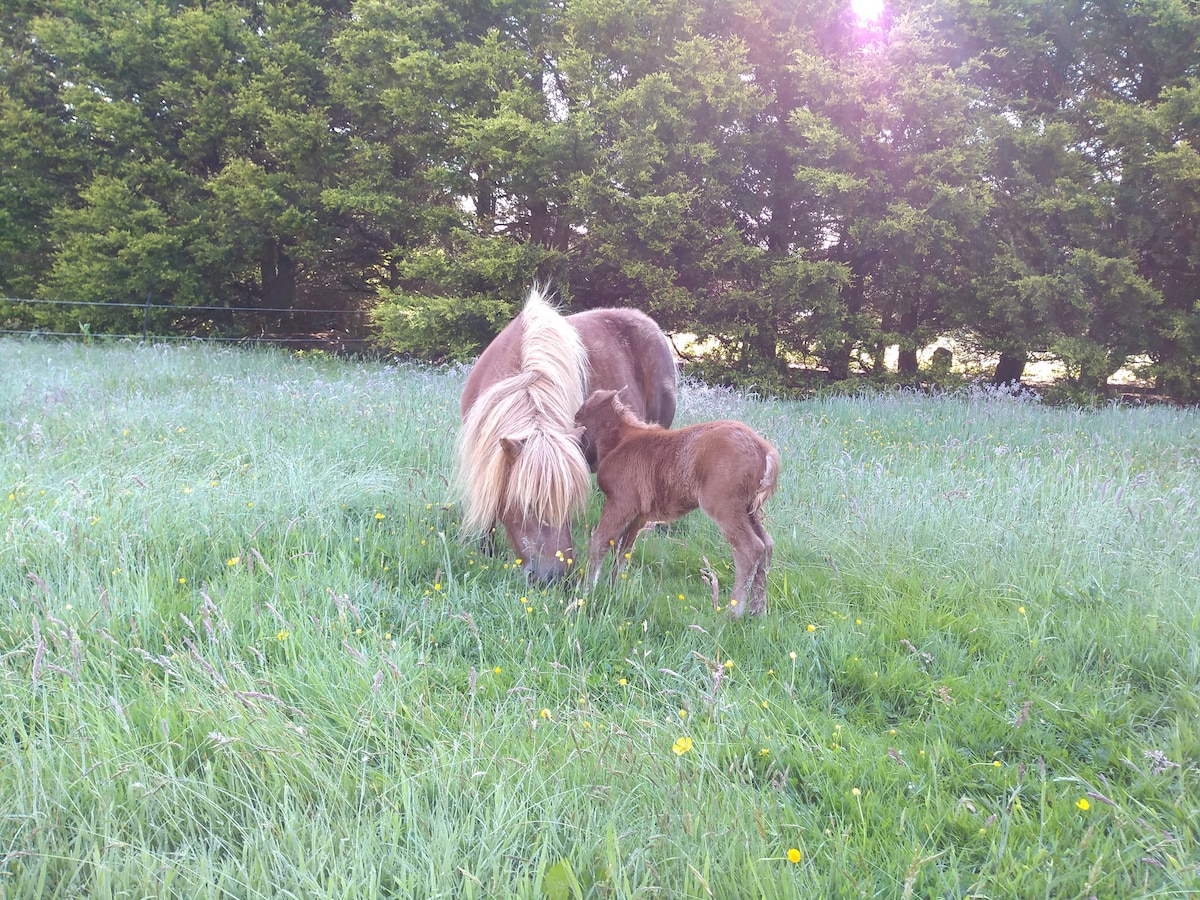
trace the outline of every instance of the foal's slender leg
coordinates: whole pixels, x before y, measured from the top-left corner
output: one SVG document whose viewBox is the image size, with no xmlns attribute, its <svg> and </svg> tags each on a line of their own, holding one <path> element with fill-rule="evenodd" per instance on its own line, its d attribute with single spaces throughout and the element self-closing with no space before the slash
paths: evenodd
<svg viewBox="0 0 1200 900">
<path fill-rule="evenodd" d="M 748 589 L 757 576 L 757 571 L 763 560 L 765 546 L 744 511 L 740 510 L 732 514 L 726 511 L 717 511 L 720 518 L 710 513 L 710 517 L 720 527 L 733 552 L 735 568 L 735 580 L 730 607 L 731 616 L 740 617 L 747 612 L 747 597 Z"/>
<path fill-rule="evenodd" d="M 611 576 L 614 582 L 628 564 L 630 555 L 635 541 L 646 521 L 646 515 L 636 515 L 626 527 L 616 542 L 615 551 L 615 558 Z"/>
<path fill-rule="evenodd" d="M 630 524 L 636 517 L 636 513 L 630 513 L 619 503 L 612 502 L 611 498 L 607 498 L 600 519 L 589 542 L 588 555 L 588 579 L 593 589 L 598 583 L 604 559 L 610 549 L 617 551 L 618 541 L 624 542 Z M 622 557 L 618 551 L 613 566 L 614 577 Z"/>
<path fill-rule="evenodd" d="M 763 556 L 755 573 L 750 589 L 747 612 L 752 615 L 760 615 L 766 611 L 766 579 L 773 557 L 774 542 L 762 523 L 760 513 L 752 511 L 749 515 L 749 519 L 754 532 L 764 544 Z"/>
</svg>

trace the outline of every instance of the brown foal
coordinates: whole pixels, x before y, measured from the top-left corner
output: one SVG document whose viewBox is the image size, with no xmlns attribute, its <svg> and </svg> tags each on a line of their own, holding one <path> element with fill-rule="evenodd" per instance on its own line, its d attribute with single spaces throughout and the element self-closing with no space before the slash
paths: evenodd
<svg viewBox="0 0 1200 900">
<path fill-rule="evenodd" d="M 776 489 L 781 457 L 773 446 L 743 423 L 723 419 L 672 430 L 641 421 L 619 398 L 615 390 L 594 391 L 576 413 L 576 423 L 586 428 L 586 438 L 598 455 L 597 482 L 606 499 L 601 517 L 588 545 L 589 580 L 594 587 L 609 548 L 616 553 L 611 577 L 617 578 L 639 532 L 647 522 L 671 522 L 698 508 L 718 525 L 733 551 L 736 574 L 729 611 L 735 616 L 763 614 L 766 607 L 766 577 L 775 544 L 761 522 L 761 509 Z"/>
</svg>

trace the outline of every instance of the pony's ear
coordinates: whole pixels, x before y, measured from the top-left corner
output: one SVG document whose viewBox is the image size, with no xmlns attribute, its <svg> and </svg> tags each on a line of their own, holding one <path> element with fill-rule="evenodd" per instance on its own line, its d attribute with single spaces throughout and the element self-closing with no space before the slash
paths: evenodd
<svg viewBox="0 0 1200 900">
<path fill-rule="evenodd" d="M 507 460 L 511 463 L 520 453 L 525 442 L 524 439 L 515 440 L 507 437 L 501 437 L 500 442 L 502 450 Z"/>
<path fill-rule="evenodd" d="M 571 431 L 571 435 L 582 448 L 586 432 L 586 426 L 578 426 Z"/>
</svg>

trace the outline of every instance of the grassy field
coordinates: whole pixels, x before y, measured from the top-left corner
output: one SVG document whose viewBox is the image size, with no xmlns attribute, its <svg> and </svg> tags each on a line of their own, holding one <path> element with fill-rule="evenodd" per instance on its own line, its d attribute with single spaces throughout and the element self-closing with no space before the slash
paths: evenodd
<svg viewBox="0 0 1200 900">
<path fill-rule="evenodd" d="M 449 482 L 463 372 L 190 346 L 142 347 L 0 341 L 0 897 L 792 898 L 797 897 L 1176 897 L 1200 892 L 1200 421 L 1197 410 L 1112 408 L 1080 413 L 975 391 L 945 398 L 904 394 L 777 403 L 686 383 L 679 421 L 737 416 L 779 445 L 786 467 L 767 519 L 777 544 L 766 618 L 734 623 L 716 610 L 702 570 L 711 565 L 727 602 L 732 564 L 716 530 L 700 515 L 640 539 L 627 580 L 593 594 L 529 586 L 511 560 L 459 542 Z"/>
</svg>

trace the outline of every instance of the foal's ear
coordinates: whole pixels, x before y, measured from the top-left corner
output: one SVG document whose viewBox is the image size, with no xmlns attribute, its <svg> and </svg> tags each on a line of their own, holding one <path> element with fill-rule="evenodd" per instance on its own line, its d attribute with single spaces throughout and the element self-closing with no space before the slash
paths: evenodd
<svg viewBox="0 0 1200 900">
<path fill-rule="evenodd" d="M 572 429 L 570 433 L 575 440 L 581 447 L 583 446 L 586 433 L 586 426 L 578 426 Z"/>
<path fill-rule="evenodd" d="M 592 393 L 589 398 L 590 403 L 594 406 L 599 406 L 603 404 L 611 404 L 618 396 L 618 392 L 609 388 L 604 390 L 597 390 Z"/>
<path fill-rule="evenodd" d="M 511 463 L 519 455 L 525 443 L 525 439 L 513 439 L 506 437 L 501 437 L 500 442 L 503 452 L 507 460 Z"/>
</svg>

